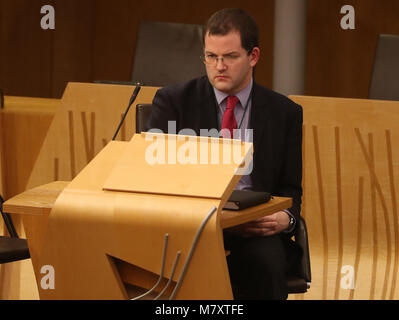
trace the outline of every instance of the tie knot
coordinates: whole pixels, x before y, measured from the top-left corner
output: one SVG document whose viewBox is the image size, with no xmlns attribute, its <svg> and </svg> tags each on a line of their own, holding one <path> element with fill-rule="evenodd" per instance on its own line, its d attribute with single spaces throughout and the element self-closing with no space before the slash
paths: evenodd
<svg viewBox="0 0 399 320">
<path fill-rule="evenodd" d="M 239 100 L 237 96 L 228 96 L 227 99 L 227 109 L 231 109 L 235 110 L 234 109 L 237 104 Z"/>
</svg>

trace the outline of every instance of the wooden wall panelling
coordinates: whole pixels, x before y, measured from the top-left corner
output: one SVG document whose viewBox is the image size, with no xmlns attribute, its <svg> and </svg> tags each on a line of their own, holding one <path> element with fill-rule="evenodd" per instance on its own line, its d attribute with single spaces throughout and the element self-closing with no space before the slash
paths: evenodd
<svg viewBox="0 0 399 320">
<path fill-rule="evenodd" d="M 95 1 L 91 0 L 82 1 L 74 0 L 68 1 L 58 1 L 55 6 L 56 16 L 56 22 L 53 55 L 53 84 L 52 97 L 60 98 L 64 91 L 68 82 L 78 81 L 81 82 L 91 82 L 93 77 L 93 66 L 92 61 L 95 54 L 101 54 L 101 52 L 93 52 L 93 26 L 95 11 L 93 11 Z"/>
<path fill-rule="evenodd" d="M 209 0 L 196 3 L 185 2 L 177 0 L 167 2 L 161 1 L 143 1 L 116 0 L 112 4 L 104 0 L 94 0 L 83 1 L 72 0 L 66 1 L 22 0 L 10 1 L 2 0 L 0 4 L 2 13 L 5 18 L 1 20 L 0 39 L 6 49 L 0 53 L 0 82 L 7 95 L 15 95 L 60 98 L 68 82 L 90 82 L 98 80 L 130 81 L 136 37 L 140 21 L 159 21 L 203 24 L 214 11 L 226 7 L 242 7 L 254 16 L 260 26 L 260 42 L 262 50 L 262 57 L 257 67 L 256 81 L 270 87 L 272 83 L 272 69 L 274 0 L 246 2 L 237 0 L 231 1 L 214 2 Z M 55 30 L 41 30 L 40 25 L 40 7 L 45 4 L 53 5 L 55 9 Z"/>
<path fill-rule="evenodd" d="M 399 259 L 399 226 L 398 222 L 399 176 L 399 144 L 399 102 L 294 96 L 291 98 L 304 107 L 304 203 L 303 214 L 308 224 L 312 272 L 312 284 L 309 292 L 303 295 L 290 297 L 297 299 L 360 299 L 364 300 L 399 299 L 398 267 Z M 354 281 L 354 288 L 350 289 L 352 273 Z"/>
<path fill-rule="evenodd" d="M 136 35 L 140 21 L 146 20 L 191 23 L 204 23 L 213 12 L 223 7 L 242 7 L 254 16 L 260 27 L 260 38 L 262 57 L 257 67 L 256 80 L 260 83 L 272 87 L 274 1 L 222 1 L 216 3 L 210 0 L 192 3 L 175 0 L 167 2 L 161 1 L 143 1 L 116 0 L 111 6 L 106 0 L 87 1 L 23 0 L 10 1 L 2 0 L 0 4 L 2 18 L 0 22 L 0 38 L 3 45 L 0 54 L 0 85 L 7 95 L 35 96 L 60 98 L 68 81 L 90 82 L 94 80 L 111 80 L 128 81 L 130 77 L 135 45 Z M 367 97 L 378 33 L 392 33 L 399 34 L 399 3 L 395 0 L 376 1 L 372 0 L 352 0 L 348 2 L 343 0 L 325 1 L 308 0 L 307 29 L 306 90 L 307 95 L 365 98 Z M 45 4 L 54 5 L 56 12 L 56 30 L 41 30 L 40 25 L 40 7 Z M 354 5 L 355 10 L 356 30 L 342 30 L 340 26 L 340 8 L 346 4 Z"/>
<path fill-rule="evenodd" d="M 0 49 L 0 91 L 3 91 L 3 88 L 5 80 L 3 70 L 3 63 L 4 49 L 2 46 Z M 3 4 L 4 6 L 3 1 L 5 0 L 0 0 L 0 43 L 3 43 L 3 37 L 4 21 Z"/>
<path fill-rule="evenodd" d="M 315 96 L 326 96 L 356 98 L 367 98 L 373 65 L 374 56 L 379 33 L 399 34 L 399 2 L 395 0 L 378 1 L 372 0 L 356 0 L 346 1 L 342 0 L 326 1 L 308 0 L 307 29 L 306 87 L 305 94 Z M 340 12 L 341 7 L 345 5 L 352 5 L 355 10 L 355 30 L 343 30 L 340 26 L 340 21 L 343 16 Z"/>
<path fill-rule="evenodd" d="M 52 75 L 52 50 L 53 32 L 48 30 L 42 30 L 40 24 L 41 17 L 40 10 L 41 6 L 47 4 L 53 4 L 55 0 L 33 0 L 29 1 L 23 0 L 12 1 L 4 0 L 0 2 L 1 21 L 0 36 L 1 43 L 0 68 L 0 84 L 6 95 L 34 96 L 39 97 L 51 97 Z"/>
<path fill-rule="evenodd" d="M 135 40 L 138 27 L 138 20 L 140 16 L 139 10 L 141 1 L 117 0 L 110 5 L 109 1 L 103 0 L 96 0 L 94 3 L 94 12 L 95 12 L 92 38 L 93 44 L 93 74 L 92 80 L 101 80 L 130 81 L 133 60 Z"/>
</svg>

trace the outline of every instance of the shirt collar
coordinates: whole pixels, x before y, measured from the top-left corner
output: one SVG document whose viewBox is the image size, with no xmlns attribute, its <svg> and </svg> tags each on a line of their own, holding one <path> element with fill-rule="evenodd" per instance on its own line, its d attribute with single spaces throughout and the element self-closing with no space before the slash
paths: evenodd
<svg viewBox="0 0 399 320">
<path fill-rule="evenodd" d="M 238 97 L 238 98 L 242 107 L 246 105 L 250 95 L 253 83 L 253 79 L 251 78 L 250 82 L 246 87 L 236 94 L 234 95 Z M 218 105 L 219 105 L 230 95 L 228 94 L 223 92 L 213 87 Z"/>
</svg>

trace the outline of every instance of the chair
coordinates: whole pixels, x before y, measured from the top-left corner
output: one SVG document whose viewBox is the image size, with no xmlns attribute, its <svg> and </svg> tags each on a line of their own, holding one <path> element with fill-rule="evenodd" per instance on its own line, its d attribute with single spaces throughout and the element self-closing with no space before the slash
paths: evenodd
<svg viewBox="0 0 399 320">
<path fill-rule="evenodd" d="M 3 204 L 4 200 L 0 195 L 0 206 L 1 214 L 10 236 L 0 236 L 0 264 L 7 263 L 30 258 L 30 253 L 28 247 L 27 240 L 19 238 L 13 223 L 10 215 L 3 212 Z"/>
<path fill-rule="evenodd" d="M 303 251 L 303 254 L 300 266 L 297 274 L 289 275 L 287 280 L 288 292 L 291 293 L 305 293 L 310 288 L 311 278 L 311 270 L 309 250 L 308 237 L 306 223 L 303 217 L 301 217 L 298 224 L 295 236 L 295 241 L 299 244 Z M 145 126 L 148 119 L 151 113 L 152 104 L 138 104 L 136 108 L 136 133 L 141 133 L 139 132 L 145 131 Z"/>
<path fill-rule="evenodd" d="M 136 109 L 136 133 L 140 133 L 143 131 L 145 131 L 145 127 L 146 123 L 149 118 L 150 114 L 151 114 L 152 104 L 137 104 Z"/>
<path fill-rule="evenodd" d="M 374 59 L 374 63 L 371 80 L 369 91 L 369 99 L 394 100 L 399 100 L 399 35 L 380 34 L 379 36 L 375 55 Z"/>
<path fill-rule="evenodd" d="M 295 240 L 298 245 L 302 248 L 303 254 L 300 266 L 299 267 L 298 274 L 293 275 L 289 275 L 287 281 L 288 293 L 305 293 L 310 288 L 311 280 L 311 269 L 309 249 L 308 238 L 308 234 L 305 219 L 301 217 L 298 224 L 295 236 Z"/>
<path fill-rule="evenodd" d="M 202 43 L 202 25 L 156 22 L 141 22 L 137 36 L 131 81 L 142 83 L 147 86 L 164 86 L 176 83 L 187 81 L 205 74 L 205 67 L 199 57 L 203 54 Z"/>
</svg>

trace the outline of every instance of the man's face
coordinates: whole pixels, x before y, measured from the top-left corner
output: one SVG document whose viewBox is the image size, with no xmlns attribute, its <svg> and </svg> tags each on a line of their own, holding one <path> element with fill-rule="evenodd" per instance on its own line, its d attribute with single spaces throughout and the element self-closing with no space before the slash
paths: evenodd
<svg viewBox="0 0 399 320">
<path fill-rule="evenodd" d="M 219 59 L 214 63 L 206 63 L 206 70 L 210 83 L 217 89 L 228 94 L 235 94 L 246 87 L 249 83 L 251 79 L 254 67 L 259 59 L 260 49 L 256 47 L 253 50 L 250 54 L 241 46 L 241 37 L 239 31 L 233 31 L 225 35 L 210 35 L 207 33 L 205 37 L 205 50 L 204 54 L 210 58 L 214 58 L 217 56 Z M 222 62 L 221 56 L 224 58 Z"/>
</svg>

